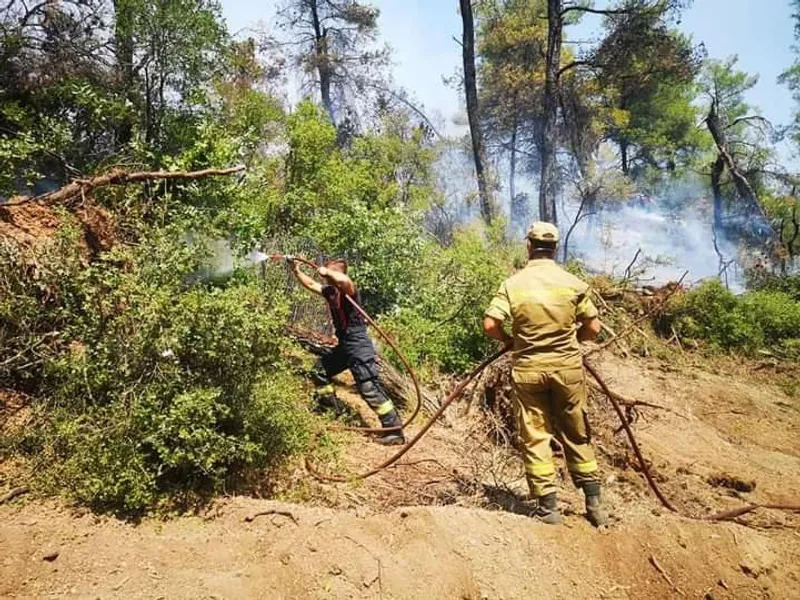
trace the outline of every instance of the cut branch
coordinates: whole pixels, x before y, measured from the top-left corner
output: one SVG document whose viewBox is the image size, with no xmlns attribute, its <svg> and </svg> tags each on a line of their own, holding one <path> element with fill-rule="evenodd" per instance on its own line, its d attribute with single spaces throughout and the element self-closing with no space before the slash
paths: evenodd
<svg viewBox="0 0 800 600">
<path fill-rule="evenodd" d="M 91 192 L 95 189 L 112 185 L 121 185 L 152 180 L 191 180 L 209 177 L 229 175 L 244 171 L 244 165 L 226 169 L 208 169 L 194 172 L 178 171 L 135 172 L 131 173 L 121 169 L 115 169 L 105 174 L 88 179 L 78 179 L 56 191 L 36 196 L 14 196 L 4 206 L 10 206 L 31 202 L 41 202 L 51 204 L 68 201 Z"/>
</svg>

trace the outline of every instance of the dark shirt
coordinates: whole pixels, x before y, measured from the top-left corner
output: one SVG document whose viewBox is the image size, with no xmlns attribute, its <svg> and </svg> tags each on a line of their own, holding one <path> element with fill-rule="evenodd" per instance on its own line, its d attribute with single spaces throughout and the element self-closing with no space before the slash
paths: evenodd
<svg viewBox="0 0 800 600">
<path fill-rule="evenodd" d="M 355 332 L 364 331 L 367 325 L 364 319 L 351 303 L 339 289 L 331 285 L 323 286 L 322 293 L 328 304 L 337 337 L 340 338 L 349 332 Z M 359 290 L 357 288 L 353 297 L 354 301 L 361 306 L 361 298 Z"/>
</svg>

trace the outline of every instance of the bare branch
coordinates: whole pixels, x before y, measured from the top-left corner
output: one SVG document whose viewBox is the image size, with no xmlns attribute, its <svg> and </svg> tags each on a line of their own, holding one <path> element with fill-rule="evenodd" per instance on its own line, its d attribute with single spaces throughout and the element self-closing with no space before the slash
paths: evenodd
<svg viewBox="0 0 800 600">
<path fill-rule="evenodd" d="M 97 188 L 112 185 L 120 185 L 157 179 L 164 180 L 184 180 L 229 175 L 243 171 L 245 166 L 238 166 L 227 169 L 209 169 L 192 172 L 170 172 L 166 171 L 129 173 L 121 169 L 115 169 L 103 175 L 88 179 L 79 179 L 56 191 L 36 196 L 17 196 L 10 198 L 8 202 L 0 207 L 10 206 L 33 202 L 43 202 L 52 203 L 68 201 L 80 195 L 85 195 Z"/>
<path fill-rule="evenodd" d="M 599 65 L 591 61 L 583 60 L 576 60 L 566 65 L 559 70 L 557 74 L 559 78 L 566 72 L 580 66 L 588 66 L 597 68 Z"/>
<path fill-rule="evenodd" d="M 425 122 L 438 139 L 443 137 L 432 122 L 423 111 L 403 95 L 385 86 L 366 82 L 361 85 L 369 87 L 388 94 L 396 100 L 400 102 L 425 121 Z"/>
<path fill-rule="evenodd" d="M 757 115 L 751 115 L 737 118 L 725 127 L 725 129 L 730 129 L 738 124 L 753 121 L 759 121 L 763 125 L 770 129 L 773 129 L 772 123 L 767 119 L 761 116 Z"/>
<path fill-rule="evenodd" d="M 559 14 L 562 18 L 570 12 L 580 12 L 607 16 L 628 14 L 632 13 L 631 9 L 596 9 L 584 6 L 572 5 L 564 8 Z"/>
</svg>

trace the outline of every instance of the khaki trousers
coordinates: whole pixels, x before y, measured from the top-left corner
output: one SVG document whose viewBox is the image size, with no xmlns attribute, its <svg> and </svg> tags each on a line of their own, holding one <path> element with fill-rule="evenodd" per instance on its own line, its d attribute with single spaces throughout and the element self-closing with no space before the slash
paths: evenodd
<svg viewBox="0 0 800 600">
<path fill-rule="evenodd" d="M 556 491 L 556 475 L 551 446 L 551 438 L 555 435 L 564 448 L 568 469 L 576 486 L 581 487 L 587 483 L 598 481 L 598 467 L 594 451 L 590 443 L 590 428 L 586 412 L 586 388 L 584 370 L 580 367 L 549 373 L 513 372 L 515 405 L 523 447 L 523 460 L 531 495 L 538 498 Z"/>
</svg>

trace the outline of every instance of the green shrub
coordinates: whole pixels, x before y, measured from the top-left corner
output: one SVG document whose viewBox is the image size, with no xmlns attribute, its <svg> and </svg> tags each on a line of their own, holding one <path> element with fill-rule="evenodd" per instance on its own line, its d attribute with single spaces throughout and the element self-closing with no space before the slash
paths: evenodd
<svg viewBox="0 0 800 600">
<path fill-rule="evenodd" d="M 757 325 L 763 333 L 764 343 L 770 346 L 778 345 L 785 341 L 800 339 L 800 301 L 795 300 L 785 292 L 777 291 L 759 291 L 746 294 L 740 298 L 741 307 Z"/>
<path fill-rule="evenodd" d="M 0 365 L 10 360 L 25 368 L 17 381 L 35 400 L 36 427 L 23 433 L 15 448 L 38 459 L 42 468 L 35 474 L 53 491 L 65 491 L 81 502 L 100 508 L 128 512 L 145 511 L 163 498 L 222 490 L 232 479 L 267 469 L 305 448 L 309 430 L 303 385 L 284 356 L 287 342 L 282 330 L 289 310 L 285 300 L 274 290 L 263 290 L 255 278 L 245 274 L 220 287 L 189 283 L 202 262 L 203 250 L 187 248 L 178 227 L 150 232 L 139 247 L 118 249 L 88 265 L 68 239 L 57 240 L 34 257 L 39 278 L 33 277 L 13 251 L 0 252 L 0 269 L 9 274 L 0 297 L 0 336 L 13 343 L 0 349 Z"/>
<path fill-rule="evenodd" d="M 402 348 L 413 362 L 427 364 L 448 372 L 464 372 L 497 345 L 484 335 L 482 327 L 483 314 L 500 284 L 508 276 L 517 248 L 508 248 L 500 242 L 491 241 L 479 227 L 456 232 L 451 247 L 443 248 L 435 243 L 426 246 L 422 262 L 408 274 L 416 279 L 415 295 L 401 303 L 398 309 L 383 320 L 396 336 Z"/>
<path fill-rule="evenodd" d="M 795 301 L 800 302 L 800 274 L 792 275 L 777 275 L 764 270 L 754 270 L 747 273 L 747 278 L 748 288 L 757 291 L 771 291 L 782 292 L 792 297 Z"/>
<path fill-rule="evenodd" d="M 800 320 L 800 303 L 783 291 L 756 291 L 737 296 L 730 292 L 717 280 L 710 280 L 681 296 L 674 298 L 661 318 L 660 328 L 667 332 L 672 326 L 681 338 L 706 342 L 713 349 L 727 351 L 738 351 L 748 354 L 767 348 L 787 357 L 796 357 L 800 338 L 797 325 Z"/>
</svg>

